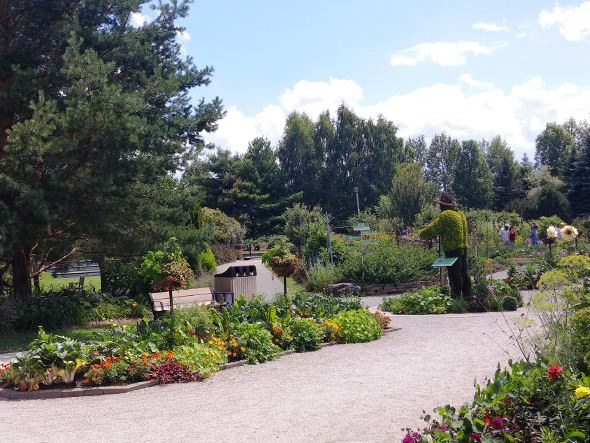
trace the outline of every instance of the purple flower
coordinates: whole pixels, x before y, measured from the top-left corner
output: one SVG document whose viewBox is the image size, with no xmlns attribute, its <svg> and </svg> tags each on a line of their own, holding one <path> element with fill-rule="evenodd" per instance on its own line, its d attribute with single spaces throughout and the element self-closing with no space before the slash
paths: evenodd
<svg viewBox="0 0 590 443">
<path fill-rule="evenodd" d="M 494 430 L 498 430 L 502 429 L 503 425 L 503 423 L 502 418 L 498 417 L 495 417 L 492 421 L 492 427 Z"/>
<path fill-rule="evenodd" d="M 487 288 L 490 292 L 493 292 L 495 288 L 495 286 L 493 285 L 488 285 Z"/>
<path fill-rule="evenodd" d="M 475 432 L 471 434 L 471 438 L 475 440 L 480 443 L 481 443 L 481 434 L 475 433 Z"/>
</svg>

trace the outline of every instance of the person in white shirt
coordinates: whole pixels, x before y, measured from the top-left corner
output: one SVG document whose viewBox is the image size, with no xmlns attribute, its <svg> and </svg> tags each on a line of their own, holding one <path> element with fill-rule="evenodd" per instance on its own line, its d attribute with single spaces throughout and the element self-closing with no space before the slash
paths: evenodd
<svg viewBox="0 0 590 443">
<path fill-rule="evenodd" d="M 509 224 L 505 224 L 504 227 L 499 230 L 499 235 L 501 236 L 503 244 L 508 245 L 509 243 L 509 228 L 510 228 Z"/>
</svg>

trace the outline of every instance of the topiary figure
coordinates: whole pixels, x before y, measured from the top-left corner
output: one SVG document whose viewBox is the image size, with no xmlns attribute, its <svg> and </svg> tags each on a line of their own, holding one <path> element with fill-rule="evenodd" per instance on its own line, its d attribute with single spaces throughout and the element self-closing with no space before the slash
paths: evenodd
<svg viewBox="0 0 590 443">
<path fill-rule="evenodd" d="M 513 311 L 517 310 L 518 306 L 519 303 L 518 303 L 517 299 L 511 296 L 504 296 L 502 300 L 502 309 L 506 311 Z"/>
</svg>

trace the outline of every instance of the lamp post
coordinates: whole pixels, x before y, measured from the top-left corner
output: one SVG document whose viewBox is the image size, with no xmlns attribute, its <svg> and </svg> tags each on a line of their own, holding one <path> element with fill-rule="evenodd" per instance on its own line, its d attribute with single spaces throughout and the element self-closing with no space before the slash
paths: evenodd
<svg viewBox="0 0 590 443">
<path fill-rule="evenodd" d="M 358 197 L 359 188 L 357 187 L 353 187 L 353 191 L 356 195 L 357 213 L 357 215 L 360 215 L 359 196 Z"/>
</svg>

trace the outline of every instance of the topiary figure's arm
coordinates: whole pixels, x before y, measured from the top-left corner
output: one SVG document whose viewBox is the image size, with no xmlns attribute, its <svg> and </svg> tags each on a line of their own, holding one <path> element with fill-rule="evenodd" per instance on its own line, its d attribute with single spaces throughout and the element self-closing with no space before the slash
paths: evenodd
<svg viewBox="0 0 590 443">
<path fill-rule="evenodd" d="M 419 236 L 424 240 L 428 240 L 433 238 L 441 234 L 445 229 L 445 224 L 442 215 L 433 221 L 424 228 L 419 231 Z"/>
</svg>

